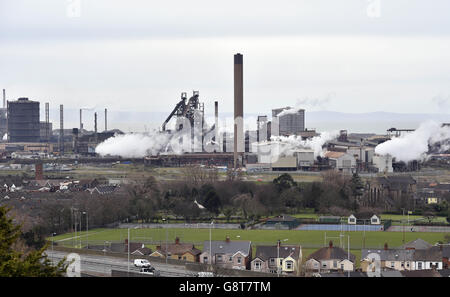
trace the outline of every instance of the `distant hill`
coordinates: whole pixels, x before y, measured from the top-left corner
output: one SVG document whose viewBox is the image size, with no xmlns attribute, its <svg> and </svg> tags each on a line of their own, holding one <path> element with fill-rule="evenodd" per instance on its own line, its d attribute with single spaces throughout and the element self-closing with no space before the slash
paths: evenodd
<svg viewBox="0 0 450 297">
<path fill-rule="evenodd" d="M 306 110 L 305 115 L 306 127 L 310 129 L 315 128 L 319 131 L 346 130 L 350 133 L 370 133 L 385 134 L 387 129 L 394 127 L 396 128 L 413 129 L 417 128 L 422 122 L 429 120 L 434 120 L 438 122 L 450 122 L 450 114 L 415 114 L 384 112 L 356 113 L 347 113 L 328 111 L 315 111 L 309 112 Z M 108 110 L 108 129 L 112 129 L 116 128 L 125 132 L 132 131 L 141 131 L 158 128 L 168 116 L 170 111 L 165 112 L 127 111 Z M 71 109 L 64 110 L 65 128 L 79 127 L 79 110 Z M 93 112 L 83 112 L 83 123 L 85 128 L 89 130 L 93 130 L 94 122 Z M 251 129 L 254 129 L 256 118 L 259 115 L 267 114 L 270 120 L 271 116 L 271 110 L 266 113 L 246 113 L 245 116 L 251 123 Z M 54 124 L 54 128 L 59 127 L 59 110 L 50 110 L 50 119 Z M 104 126 L 104 114 L 101 110 L 96 112 L 98 113 L 98 130 L 103 132 Z M 234 113 L 228 112 L 219 112 L 220 118 L 232 118 Z M 213 113 L 207 113 L 206 118 L 213 117 Z M 41 120 L 45 119 L 42 114 Z"/>
</svg>

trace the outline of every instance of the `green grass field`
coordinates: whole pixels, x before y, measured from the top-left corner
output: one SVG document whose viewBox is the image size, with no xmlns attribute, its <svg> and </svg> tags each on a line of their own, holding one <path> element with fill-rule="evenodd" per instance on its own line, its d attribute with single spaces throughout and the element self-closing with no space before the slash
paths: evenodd
<svg viewBox="0 0 450 297">
<path fill-rule="evenodd" d="M 297 244 L 312 248 L 324 246 L 325 234 L 329 237 L 338 237 L 340 232 L 336 231 L 309 231 L 287 230 L 247 230 L 211 229 L 212 240 L 223 240 L 228 236 L 233 240 L 251 240 L 255 245 L 262 244 L 275 244 L 278 239 L 282 240 L 287 239 L 285 244 Z M 347 243 L 347 236 L 350 235 L 350 246 L 358 249 L 362 248 L 365 233 L 365 246 L 372 248 L 382 248 L 386 242 L 391 247 L 396 247 L 402 245 L 403 232 L 346 232 L 344 240 Z M 91 242 L 118 241 L 122 241 L 127 238 L 127 229 L 95 229 L 89 231 L 89 237 L 86 237 L 86 231 L 77 234 L 82 236 L 82 245 L 87 239 Z M 179 237 L 183 242 L 193 242 L 198 244 L 209 239 L 209 229 L 190 229 L 174 228 L 172 229 L 167 229 L 167 237 L 170 242 L 174 241 L 175 237 Z M 165 242 L 166 238 L 166 229 L 157 228 L 153 229 L 130 229 L 130 237 L 132 241 L 159 242 Z M 405 239 L 406 242 L 420 238 L 433 244 L 439 241 L 443 241 L 446 233 L 416 232 L 405 232 Z M 73 233 L 68 233 L 63 235 L 55 236 L 53 239 L 63 245 L 72 245 L 73 239 L 62 241 L 61 240 L 73 237 Z M 331 239 L 335 242 L 339 242 L 339 238 Z"/>
<path fill-rule="evenodd" d="M 339 232 L 335 231 L 308 231 L 286 230 L 234 230 L 212 229 L 211 236 L 212 240 L 223 240 L 228 236 L 233 240 L 251 240 L 253 247 L 253 254 L 255 253 L 257 245 L 275 245 L 278 239 L 283 240 L 283 244 L 301 245 L 304 259 L 310 254 L 319 248 L 327 244 L 329 240 L 333 240 L 335 246 L 339 246 Z M 183 229 L 179 228 L 167 229 L 155 228 L 154 229 L 147 228 L 143 229 L 130 229 L 130 241 L 135 242 L 145 242 L 146 246 L 155 251 L 156 245 L 165 243 L 167 238 L 168 242 L 174 242 L 175 237 L 179 237 L 182 242 L 193 242 L 198 249 L 202 250 L 204 241 L 209 241 L 209 229 Z M 88 238 L 85 231 L 76 234 L 82 238 L 74 242 L 72 233 L 55 236 L 54 239 L 59 245 L 69 247 L 80 246 L 80 241 L 82 246 L 86 246 L 86 240 L 89 240 L 89 244 L 101 245 L 108 241 L 113 242 L 123 242 L 128 236 L 127 229 L 94 229 L 89 231 Z M 365 232 L 365 248 L 383 248 L 386 242 L 390 248 L 398 247 L 403 244 L 403 232 Z M 348 237 L 350 235 L 350 252 L 356 256 L 358 268 L 361 255 L 361 249 L 363 246 L 364 232 L 345 232 L 344 237 L 342 241 L 346 250 Z M 405 235 L 405 243 L 420 238 L 432 244 L 443 241 L 446 233 L 439 233 L 407 232 Z M 325 243 L 325 233 L 328 238 Z"/>
</svg>

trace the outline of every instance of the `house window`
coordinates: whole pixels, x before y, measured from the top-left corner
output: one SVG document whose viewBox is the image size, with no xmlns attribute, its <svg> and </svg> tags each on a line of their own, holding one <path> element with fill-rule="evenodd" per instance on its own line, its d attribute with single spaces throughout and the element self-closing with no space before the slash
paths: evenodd
<svg viewBox="0 0 450 297">
<path fill-rule="evenodd" d="M 273 265 L 275 264 L 275 259 L 274 258 L 270 258 L 270 264 Z"/>
<path fill-rule="evenodd" d="M 261 268 L 261 262 L 257 261 L 254 263 L 254 266 L 255 270 L 260 270 Z"/>
<path fill-rule="evenodd" d="M 344 270 L 344 264 L 341 263 L 340 267 L 341 265 L 341 270 Z"/>
<path fill-rule="evenodd" d="M 208 257 L 204 257 L 203 260 L 204 263 L 208 263 Z"/>
<path fill-rule="evenodd" d="M 403 269 L 405 265 L 404 266 L 404 262 L 403 263 L 402 261 L 401 266 Z"/>
<path fill-rule="evenodd" d="M 286 261 L 286 269 L 290 270 L 293 269 L 293 262 L 291 261 Z"/>
<path fill-rule="evenodd" d="M 237 259 L 237 263 L 240 264 L 241 264 L 241 257 L 238 257 Z"/>
<path fill-rule="evenodd" d="M 391 268 L 394 268 L 395 266 L 395 262 L 391 262 Z"/>
<path fill-rule="evenodd" d="M 279 259 L 279 264 L 281 267 L 283 260 L 282 259 Z"/>
<path fill-rule="evenodd" d="M 355 222 L 355 219 L 354 218 L 350 218 L 350 222 Z"/>
<path fill-rule="evenodd" d="M 182 256 L 178 256 L 178 260 L 181 260 L 182 258 Z"/>
<path fill-rule="evenodd" d="M 187 260 L 187 257 L 185 256 L 183 256 L 183 260 Z"/>
<path fill-rule="evenodd" d="M 323 269 L 324 268 L 327 266 L 325 262 L 323 262 L 322 265 Z"/>
<path fill-rule="evenodd" d="M 372 221 L 372 223 L 377 223 L 377 219 L 375 218 L 373 218 Z"/>
<path fill-rule="evenodd" d="M 418 262 L 418 269 L 421 270 L 422 268 L 422 262 Z"/>
<path fill-rule="evenodd" d="M 231 263 L 233 259 L 232 260 L 232 256 L 231 257 L 230 255 L 229 260 Z"/>
<path fill-rule="evenodd" d="M 222 260 L 222 255 L 218 255 L 217 258 L 217 260 L 221 262 Z"/>
<path fill-rule="evenodd" d="M 337 262 L 335 259 L 333 262 L 333 265 L 336 269 L 337 267 Z"/>
</svg>

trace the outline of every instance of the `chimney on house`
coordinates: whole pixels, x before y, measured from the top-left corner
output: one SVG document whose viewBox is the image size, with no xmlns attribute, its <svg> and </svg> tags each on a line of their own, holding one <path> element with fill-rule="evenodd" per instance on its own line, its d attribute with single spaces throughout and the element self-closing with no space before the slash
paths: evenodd
<svg viewBox="0 0 450 297">
<path fill-rule="evenodd" d="M 226 238 L 226 242 L 229 243 L 230 241 L 230 237 L 228 235 Z"/>
<path fill-rule="evenodd" d="M 175 244 L 179 244 L 179 240 L 180 241 L 178 236 L 177 238 L 176 236 L 175 240 Z"/>
<path fill-rule="evenodd" d="M 384 250 L 388 250 L 388 243 L 385 243 L 384 246 Z"/>
<path fill-rule="evenodd" d="M 329 244 L 329 248 L 333 248 L 333 243 L 330 239 Z"/>
</svg>

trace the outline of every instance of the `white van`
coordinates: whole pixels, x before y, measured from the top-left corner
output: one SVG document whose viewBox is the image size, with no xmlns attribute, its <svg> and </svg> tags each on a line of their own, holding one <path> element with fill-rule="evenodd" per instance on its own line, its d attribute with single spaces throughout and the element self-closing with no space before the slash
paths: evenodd
<svg viewBox="0 0 450 297">
<path fill-rule="evenodd" d="M 134 262 L 135 267 L 151 267 L 151 265 L 149 261 L 145 259 L 135 259 Z"/>
</svg>

